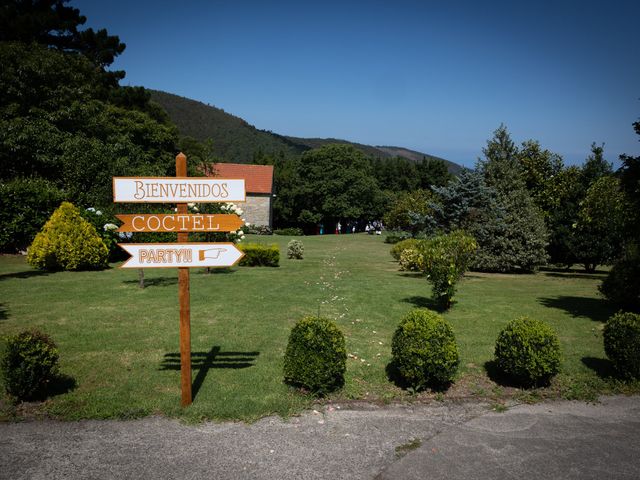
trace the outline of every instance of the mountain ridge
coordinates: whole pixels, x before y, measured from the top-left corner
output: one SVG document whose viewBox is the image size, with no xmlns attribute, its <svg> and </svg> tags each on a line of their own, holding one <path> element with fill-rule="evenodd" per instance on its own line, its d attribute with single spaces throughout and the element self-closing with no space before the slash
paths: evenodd
<svg viewBox="0 0 640 480">
<path fill-rule="evenodd" d="M 299 155 L 305 151 L 332 143 L 352 145 L 370 157 L 385 158 L 401 157 L 411 161 L 418 162 L 424 160 L 443 160 L 449 172 L 453 174 L 459 173 L 463 167 L 456 163 L 436 156 L 398 146 L 377 146 L 361 144 L 342 139 L 330 138 L 304 138 L 282 135 L 266 130 L 258 129 L 242 118 L 229 113 L 220 108 L 195 100 L 159 90 L 147 89 L 151 95 L 151 99 L 163 107 L 182 135 L 186 135 L 202 141 L 214 138 L 213 147 L 214 154 L 228 161 L 239 163 L 249 163 L 257 152 L 270 155 L 287 154 Z"/>
</svg>

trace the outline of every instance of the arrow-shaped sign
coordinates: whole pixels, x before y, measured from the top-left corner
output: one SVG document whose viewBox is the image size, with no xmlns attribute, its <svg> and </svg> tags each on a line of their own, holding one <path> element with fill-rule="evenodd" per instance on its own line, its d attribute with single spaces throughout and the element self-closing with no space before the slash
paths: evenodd
<svg viewBox="0 0 640 480">
<path fill-rule="evenodd" d="M 116 230 L 119 232 L 228 232 L 235 231 L 241 228 L 244 224 L 242 220 L 238 215 L 232 214 L 123 214 L 115 216 L 124 223 Z"/>
<path fill-rule="evenodd" d="M 188 243 L 170 243 L 164 244 L 156 243 L 134 244 L 118 244 L 132 256 L 120 268 L 164 268 L 187 267 L 227 267 L 235 264 L 245 255 L 233 243 Z"/>
</svg>

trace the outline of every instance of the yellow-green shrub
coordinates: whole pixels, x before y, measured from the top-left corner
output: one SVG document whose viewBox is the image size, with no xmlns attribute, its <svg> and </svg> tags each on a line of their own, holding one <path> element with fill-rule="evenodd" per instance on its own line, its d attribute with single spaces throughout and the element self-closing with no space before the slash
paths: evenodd
<svg viewBox="0 0 640 480">
<path fill-rule="evenodd" d="M 27 259 L 28 263 L 36 268 L 51 270 L 74 270 L 96 268 L 102 268 L 106 266 L 109 252 L 107 248 L 93 226 L 82 217 L 79 210 L 69 202 L 63 202 L 50 218 L 35 238 L 28 250 Z"/>
<path fill-rule="evenodd" d="M 263 266 L 278 267 L 280 255 L 278 244 L 268 245 L 264 245 L 256 243 L 238 244 L 239 249 L 243 251 L 245 255 L 240 261 L 238 265 L 245 266 Z"/>
<path fill-rule="evenodd" d="M 390 253 L 395 260 L 399 262 L 402 252 L 407 249 L 415 249 L 419 242 L 420 241 L 412 238 L 408 239 L 402 240 L 394 244 L 390 249 Z"/>
</svg>

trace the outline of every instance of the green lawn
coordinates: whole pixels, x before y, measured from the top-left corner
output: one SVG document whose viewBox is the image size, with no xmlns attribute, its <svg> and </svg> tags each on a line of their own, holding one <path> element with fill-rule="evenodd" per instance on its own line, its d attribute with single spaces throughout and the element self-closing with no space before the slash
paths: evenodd
<svg viewBox="0 0 640 480">
<path fill-rule="evenodd" d="M 390 339 L 399 320 L 410 308 L 431 306 L 429 284 L 417 274 L 399 272 L 380 236 L 356 235 L 304 237 L 305 260 L 286 260 L 286 245 L 291 237 L 254 237 L 250 240 L 281 245 L 280 268 L 239 267 L 210 274 L 194 269 L 191 274 L 191 307 L 194 397 L 193 406 L 181 409 L 178 334 L 177 269 L 145 269 L 147 289 L 138 289 L 137 271 L 114 268 L 105 271 L 45 273 L 31 269 L 20 256 L 0 256 L 0 334 L 10 334 L 32 325 L 49 333 L 60 347 L 62 372 L 75 378 L 76 389 L 54 396 L 35 410 L 64 418 L 125 418 L 157 413 L 192 420 L 208 418 L 252 420 L 268 414 L 288 415 L 310 405 L 313 400 L 282 384 L 282 358 L 291 326 L 304 315 L 320 315 L 335 319 L 346 335 L 349 354 L 346 386 L 330 400 L 366 399 L 376 401 L 414 398 L 389 382 L 384 370 L 390 359 Z M 461 281 L 455 306 L 444 315 L 454 327 L 461 351 L 461 368 L 458 381 L 443 397 L 481 397 L 499 400 L 524 394 L 518 390 L 498 386 L 486 377 L 484 365 L 492 356 L 495 337 L 508 320 L 523 314 L 547 321 L 559 332 L 564 353 L 563 371 L 549 388 L 538 390 L 532 395 L 588 398 L 598 393 L 640 390 L 637 384 L 626 386 L 607 378 L 608 366 L 602 345 L 602 323 L 615 311 L 598 296 L 597 287 L 603 274 L 543 272 L 533 275 L 490 275 L 471 272 Z M 4 417 L 17 414 L 5 400 L 2 407 Z M 434 394 L 427 392 L 416 398 L 432 398 Z"/>
</svg>

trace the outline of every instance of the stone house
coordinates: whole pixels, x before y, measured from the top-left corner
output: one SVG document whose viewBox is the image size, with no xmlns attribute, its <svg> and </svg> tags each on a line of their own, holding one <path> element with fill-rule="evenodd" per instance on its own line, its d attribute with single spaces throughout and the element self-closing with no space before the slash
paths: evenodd
<svg viewBox="0 0 640 480">
<path fill-rule="evenodd" d="M 238 204 L 243 210 L 243 218 L 248 222 L 260 226 L 268 226 L 272 229 L 273 211 L 273 165 L 256 165 L 229 163 L 215 163 L 214 167 L 215 177 L 234 179 L 245 179 L 246 202 Z"/>
</svg>

